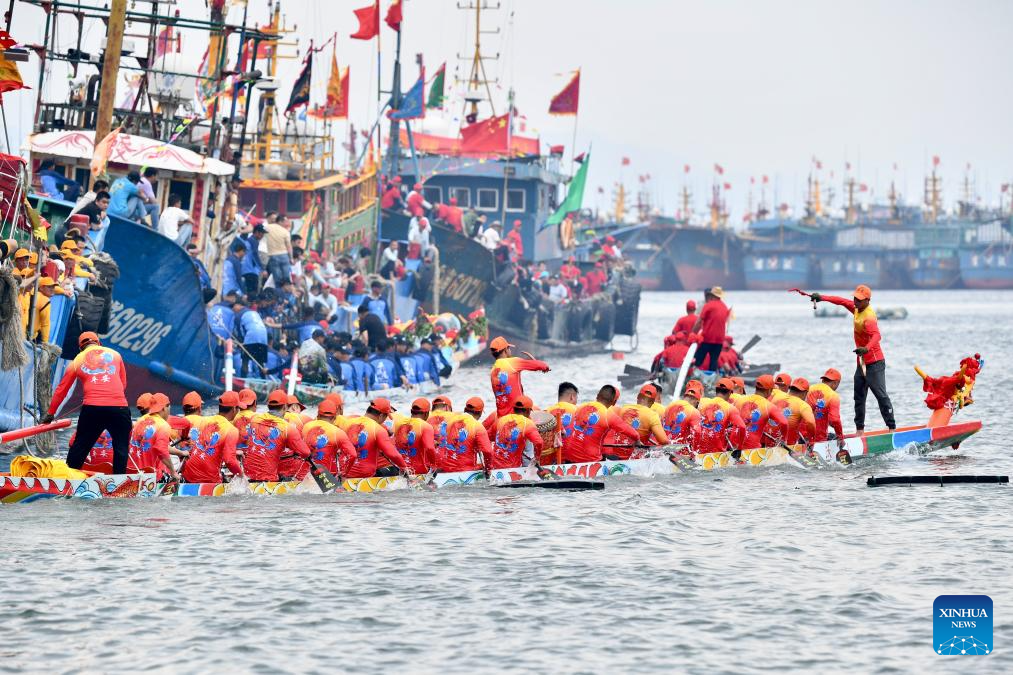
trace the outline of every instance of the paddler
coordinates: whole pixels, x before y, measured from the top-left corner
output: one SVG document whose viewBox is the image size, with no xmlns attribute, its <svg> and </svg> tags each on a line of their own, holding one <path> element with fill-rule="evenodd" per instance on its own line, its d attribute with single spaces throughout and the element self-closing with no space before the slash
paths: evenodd
<svg viewBox="0 0 1013 675">
<path fill-rule="evenodd" d="M 751 449 L 776 446 L 782 442 L 787 432 L 788 422 L 782 409 L 769 401 L 771 390 L 775 388 L 773 377 L 767 373 L 756 379 L 754 394 L 740 397 L 734 402 L 746 426 L 745 436 L 741 446 L 745 449 Z"/>
<path fill-rule="evenodd" d="M 185 419 L 189 424 L 191 428 L 198 427 L 203 418 L 202 413 L 203 401 L 200 395 L 196 391 L 192 391 L 184 395 L 182 402 L 183 415 Z"/>
<path fill-rule="evenodd" d="M 293 395 L 289 395 L 287 399 L 288 403 L 286 409 L 285 418 L 295 425 L 301 430 L 305 423 L 310 419 L 302 413 L 307 408 L 299 400 L 297 396 Z"/>
<path fill-rule="evenodd" d="M 243 469 L 238 460 L 236 451 L 239 439 L 239 431 L 232 423 L 239 411 L 240 399 L 236 392 L 226 391 L 218 399 L 218 413 L 192 422 L 189 437 L 189 457 L 181 467 L 182 478 L 188 483 L 221 483 L 223 466 L 235 476 L 243 476 Z"/>
<path fill-rule="evenodd" d="M 283 454 L 295 454 L 304 459 L 309 457 L 310 453 L 298 429 L 284 418 L 288 404 L 288 394 L 283 390 L 279 389 L 271 392 L 268 398 L 268 409 L 266 413 L 255 413 L 245 427 L 240 429 L 240 439 L 236 450 L 243 453 L 244 470 L 251 481 L 277 481 L 279 476 L 279 465 Z"/>
<path fill-rule="evenodd" d="M 698 318 L 696 314 L 697 305 L 695 301 L 691 299 L 686 302 L 686 314 L 678 319 L 673 327 L 671 333 L 676 334 L 680 332 L 686 334 L 693 332 Z"/>
<path fill-rule="evenodd" d="M 877 401 L 883 419 L 889 430 L 894 430 L 896 426 L 892 404 L 886 389 L 885 371 L 886 367 L 877 317 L 870 305 L 871 299 L 871 289 L 865 284 L 856 287 L 852 299 L 815 293 L 808 294 L 814 304 L 823 301 L 843 307 L 854 315 L 853 329 L 857 364 L 854 380 L 855 424 L 857 435 L 864 435 L 865 419 L 865 406 L 868 393 L 871 389 Z"/>
<path fill-rule="evenodd" d="M 302 431 L 303 437 L 312 454 L 313 459 L 333 474 L 341 476 L 356 459 L 355 447 L 342 429 L 337 426 L 338 407 L 332 399 L 326 398 L 317 407 L 318 413 L 316 419 L 310 421 L 305 424 Z M 296 474 L 296 478 L 301 480 L 310 471 L 310 464 L 306 461 Z"/>
<path fill-rule="evenodd" d="M 376 398 L 370 402 L 364 415 L 346 418 L 346 433 L 356 449 L 356 459 L 344 477 L 349 478 L 358 478 L 374 476 L 396 476 L 399 471 L 408 475 L 408 466 L 394 445 L 383 423 L 396 411 L 387 398 Z M 392 464 L 378 469 L 378 457 L 381 454 Z"/>
<path fill-rule="evenodd" d="M 659 418 L 664 414 L 666 408 L 662 401 L 662 388 L 655 382 L 649 382 L 644 386 L 650 386 L 654 391 L 655 396 L 654 401 L 650 407 L 654 412 L 658 414 Z"/>
<path fill-rule="evenodd" d="M 739 412 L 729 400 L 735 384 L 728 378 L 721 378 L 716 384 L 716 397 L 703 400 L 700 405 L 701 420 L 697 443 L 694 449 L 699 453 L 713 453 L 740 449 L 746 427 Z"/>
<path fill-rule="evenodd" d="M 811 444 L 815 430 L 815 421 L 812 409 L 805 400 L 809 387 L 808 381 L 804 378 L 795 378 L 792 383 L 786 403 L 782 409 L 788 421 L 785 439 L 786 445 L 795 445 L 801 441 L 806 444 Z"/>
<path fill-rule="evenodd" d="M 572 383 L 567 381 L 559 384 L 557 391 L 557 402 L 547 408 L 546 412 L 552 415 L 556 421 L 556 431 L 555 438 L 557 442 L 551 447 L 544 447 L 539 464 L 544 465 L 562 463 L 562 446 L 566 439 L 572 434 L 574 414 L 579 393 L 578 388 Z"/>
<path fill-rule="evenodd" d="M 680 443 L 692 448 L 695 442 L 695 437 L 698 432 L 701 418 L 698 407 L 703 397 L 704 390 L 701 382 L 697 380 L 690 380 L 685 384 L 683 399 L 675 401 L 666 407 L 662 420 L 663 425 L 670 442 L 675 443 Z"/>
<path fill-rule="evenodd" d="M 395 447 L 415 474 L 425 474 L 436 464 L 437 460 L 434 438 L 434 428 L 426 422 L 430 414 L 431 404 L 427 398 L 417 398 L 411 404 L 410 417 L 402 417 L 395 422 L 392 435 Z"/>
<path fill-rule="evenodd" d="M 511 348 L 515 346 L 499 335 L 491 341 L 489 347 L 495 361 L 491 370 L 490 377 L 493 395 L 496 401 L 496 413 L 501 416 L 512 414 L 515 402 L 524 394 L 520 376 L 520 372 L 527 371 L 549 372 L 550 368 L 545 362 L 533 359 L 524 359 L 512 356 Z"/>
<path fill-rule="evenodd" d="M 771 391 L 770 398 L 771 402 L 778 403 L 787 399 L 792 380 L 791 376 L 786 373 L 779 373 L 773 378 L 774 387 Z"/>
<path fill-rule="evenodd" d="M 821 378 L 820 382 L 811 386 L 806 396 L 806 401 L 812 409 L 815 420 L 814 442 L 823 442 L 829 440 L 828 428 L 833 428 L 839 448 L 843 449 L 845 444 L 840 411 L 840 395 L 836 392 L 841 380 L 841 374 L 837 369 L 829 368 Z"/>
<path fill-rule="evenodd" d="M 484 469 L 488 476 L 488 467 L 486 463 L 490 461 L 492 456 L 492 447 L 488 433 L 483 425 L 479 422 L 484 410 L 484 401 L 478 397 L 471 397 L 465 403 L 464 414 L 456 416 L 448 425 L 446 446 L 437 449 L 437 469 L 442 472 L 460 472 Z"/>
<path fill-rule="evenodd" d="M 531 443 L 535 458 L 540 458 L 543 447 L 543 442 L 536 425 L 529 417 L 534 404 L 529 397 L 522 395 L 515 401 L 512 413 L 497 418 L 495 434 L 492 441 L 491 455 L 488 461 L 488 471 L 521 467 L 525 460 L 526 443 Z"/>
<path fill-rule="evenodd" d="M 746 396 L 745 383 L 744 378 L 736 376 L 728 378 L 732 380 L 734 386 L 732 394 L 730 396 L 730 401 L 735 405 L 744 397 Z"/>
<path fill-rule="evenodd" d="M 454 413 L 451 399 L 444 395 L 438 395 L 432 399 L 431 410 L 427 417 L 428 424 L 433 428 L 435 444 L 438 450 L 442 449 L 447 443 L 447 435 L 449 423 L 458 416 L 458 413 Z"/>
<path fill-rule="evenodd" d="M 603 447 L 608 448 L 607 452 L 621 460 L 627 460 L 638 450 L 638 446 L 653 445 L 666 445 L 669 441 L 660 417 L 651 407 L 657 400 L 657 390 L 649 383 L 642 386 L 638 393 L 636 402 L 624 405 L 619 412 L 622 419 L 634 429 L 636 433 L 632 435 L 612 430 L 605 434 Z"/>
<path fill-rule="evenodd" d="M 79 383 L 78 389 L 83 392 L 83 403 L 78 421 L 75 441 L 68 450 L 67 463 L 70 468 L 80 469 L 99 436 L 104 430 L 109 432 L 113 442 L 113 473 L 126 474 L 132 428 L 130 412 L 125 395 L 126 381 L 125 366 L 119 354 L 113 350 L 102 346 L 95 332 L 87 331 L 80 334 L 78 341 L 80 352 L 67 367 L 62 378 L 54 392 L 47 412 L 41 420 L 43 424 L 51 423 L 57 411 L 63 403 L 73 384 Z"/>
<path fill-rule="evenodd" d="M 155 472 L 157 480 L 161 481 L 165 474 L 178 483 L 179 477 L 171 461 L 170 442 L 171 429 L 167 421 L 169 414 L 169 398 L 161 393 L 156 393 L 151 396 L 147 414 L 141 417 L 133 427 L 130 436 L 128 470 L 133 473 L 146 473 Z M 186 453 L 177 453 L 184 457 L 189 455 Z"/>
<path fill-rule="evenodd" d="M 573 432 L 563 443 L 563 461 L 569 463 L 580 463 L 601 461 L 603 457 L 603 443 L 607 431 L 617 431 L 635 438 L 639 433 L 623 419 L 614 407 L 618 400 L 619 392 L 613 385 L 604 385 L 599 391 L 595 400 L 578 405 L 574 413 Z M 609 454 L 608 458 L 616 458 L 615 454 Z"/>
</svg>

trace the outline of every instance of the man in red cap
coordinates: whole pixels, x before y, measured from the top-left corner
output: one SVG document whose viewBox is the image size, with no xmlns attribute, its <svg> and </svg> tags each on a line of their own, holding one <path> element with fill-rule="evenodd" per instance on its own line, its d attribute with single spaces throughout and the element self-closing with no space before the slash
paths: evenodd
<svg viewBox="0 0 1013 675">
<path fill-rule="evenodd" d="M 837 370 L 831 367 L 822 375 L 820 383 L 810 386 L 806 399 L 813 411 L 815 422 L 814 442 L 822 442 L 828 440 L 828 429 L 832 427 L 839 447 L 844 448 L 844 436 L 840 411 L 840 395 L 836 392 L 841 380 L 841 373 Z"/>
<path fill-rule="evenodd" d="M 769 400 L 774 403 L 780 403 L 784 401 L 788 398 L 788 392 L 792 383 L 792 379 L 790 375 L 786 373 L 778 373 L 773 379 L 774 388 L 771 391 Z"/>
<path fill-rule="evenodd" d="M 192 424 L 189 434 L 190 447 L 188 460 L 181 467 L 182 478 L 189 483 L 222 483 L 222 467 L 226 468 L 235 476 L 243 476 L 243 469 L 237 458 L 237 447 L 239 439 L 239 431 L 232 423 L 239 411 L 240 400 L 237 392 L 227 391 L 218 398 L 218 413 L 212 416 L 200 418 L 199 423 Z"/>
<path fill-rule="evenodd" d="M 425 210 L 432 207 L 425 200 L 422 193 L 422 183 L 415 183 L 412 190 L 409 193 L 406 200 L 407 209 L 412 217 L 420 217 L 425 215 Z"/>
<path fill-rule="evenodd" d="M 411 417 L 401 417 L 394 423 L 393 434 L 394 445 L 414 474 L 425 474 L 436 465 L 437 459 L 433 427 L 427 423 L 431 407 L 429 400 L 425 398 L 416 398 L 411 405 Z"/>
<path fill-rule="evenodd" d="M 357 478 L 375 476 L 390 476 L 397 475 L 398 471 L 408 475 L 408 466 L 394 445 L 387 430 L 383 425 L 396 410 L 387 398 L 376 398 L 371 401 L 364 415 L 346 418 L 346 434 L 355 447 L 356 453 L 355 461 L 346 474 L 345 478 Z M 392 465 L 378 470 L 378 454 L 383 454 Z"/>
<path fill-rule="evenodd" d="M 484 410 L 484 402 L 479 396 L 467 399 L 463 414 L 455 417 L 448 423 L 445 445 L 437 450 L 437 470 L 448 473 L 476 471 L 485 468 L 488 473 L 485 463 L 491 459 L 491 443 L 487 430 L 479 421 Z"/>
<path fill-rule="evenodd" d="M 620 417 L 637 432 L 631 435 L 623 432 L 611 430 L 605 434 L 603 446 L 608 448 L 608 454 L 615 456 L 622 460 L 629 459 L 633 454 L 643 454 L 637 451 L 639 446 L 650 445 L 666 445 L 669 441 L 660 417 L 652 408 L 657 399 L 657 392 L 654 386 L 648 382 L 639 389 L 636 403 L 625 404 L 619 411 Z"/>
<path fill-rule="evenodd" d="M 888 428 L 892 430 L 897 427 L 892 406 L 886 387 L 885 373 L 886 367 L 885 357 L 881 345 L 881 335 L 879 330 L 877 317 L 870 305 L 871 299 L 871 289 L 865 285 L 858 285 L 855 290 L 852 299 L 815 293 L 808 294 L 798 291 L 809 296 L 814 303 L 823 301 L 843 307 L 854 315 L 853 323 L 855 348 L 857 364 L 854 381 L 855 421 L 857 435 L 863 435 L 865 424 L 865 404 L 870 389 L 877 400 L 882 417 Z"/>
<path fill-rule="evenodd" d="M 698 317 L 696 314 L 697 305 L 695 301 L 691 299 L 686 302 L 686 314 L 678 319 L 670 333 L 675 334 L 681 332 L 687 334 L 693 331 Z"/>
<path fill-rule="evenodd" d="M 573 414 L 573 430 L 570 436 L 563 441 L 563 461 L 569 463 L 581 463 L 601 461 L 603 457 L 603 444 L 607 431 L 616 431 L 634 438 L 639 433 L 623 419 L 615 407 L 619 397 L 619 391 L 612 385 L 603 385 L 597 394 L 595 400 L 578 405 Z M 617 458 L 616 454 L 608 454 L 608 458 Z"/>
<path fill-rule="evenodd" d="M 178 481 L 179 477 L 173 465 L 170 455 L 170 439 L 171 429 L 167 421 L 170 401 L 167 396 L 161 393 L 152 394 L 147 414 L 140 418 L 134 426 L 130 434 L 128 470 L 132 472 L 155 473 L 158 480 L 162 480 L 163 476 L 167 475 L 174 481 Z M 177 453 L 184 457 L 188 456 L 187 453 Z"/>
<path fill-rule="evenodd" d="M 524 247 L 522 239 L 521 226 L 521 222 L 518 218 L 513 221 L 512 229 L 507 233 L 503 239 L 503 243 L 507 245 L 511 250 L 512 254 L 511 256 L 514 261 L 520 260 L 524 258 Z"/>
<path fill-rule="evenodd" d="M 809 387 L 808 381 L 804 378 L 796 378 L 792 381 L 788 397 L 783 403 L 776 404 L 782 409 L 788 421 L 787 430 L 785 436 L 785 444 L 790 446 L 801 442 L 807 445 L 811 444 L 815 430 L 815 421 L 812 409 L 805 400 Z"/>
<path fill-rule="evenodd" d="M 67 367 L 61 380 L 54 391 L 47 413 L 42 419 L 42 423 L 50 423 L 74 384 L 79 382 L 79 388 L 83 393 L 83 401 L 74 442 L 68 451 L 67 463 L 70 468 L 80 469 L 99 436 L 105 431 L 109 431 L 113 444 L 113 473 L 126 474 L 131 432 L 131 418 L 125 394 L 127 378 L 124 364 L 119 354 L 113 350 L 102 346 L 97 335 L 91 331 L 81 333 L 78 341 L 80 352 Z"/>
<path fill-rule="evenodd" d="M 327 398 L 319 404 L 317 417 L 304 425 L 302 432 L 305 441 L 312 454 L 313 459 L 333 474 L 340 476 L 354 463 L 356 456 L 355 447 L 343 430 L 336 425 L 338 407 L 333 399 Z M 305 461 L 295 477 L 300 480 L 310 471 L 310 463 Z"/>
<path fill-rule="evenodd" d="M 684 360 L 689 348 L 686 333 L 680 331 L 674 334 L 670 334 L 664 338 L 664 349 L 656 356 L 652 365 L 652 372 L 660 372 L 662 368 L 672 370 L 676 370 L 680 368 Z"/>
<path fill-rule="evenodd" d="M 776 446 L 782 442 L 787 433 L 788 421 L 780 407 L 770 402 L 769 397 L 775 385 L 772 377 L 767 373 L 756 379 L 754 394 L 740 397 L 735 404 L 746 426 L 745 436 L 742 445 L 742 449 L 751 449 Z"/>
<path fill-rule="evenodd" d="M 699 453 L 713 453 L 740 449 L 746 430 L 745 424 L 739 412 L 729 400 L 734 388 L 734 383 L 728 378 L 721 378 L 716 385 L 716 397 L 703 400 L 700 406 L 701 419 L 697 445 L 694 449 Z"/>
<path fill-rule="evenodd" d="M 245 428 L 240 429 L 240 438 L 237 450 L 242 452 L 244 457 L 243 462 L 246 475 L 252 481 L 277 481 L 279 477 L 279 466 L 283 452 L 288 451 L 305 459 L 309 457 L 310 453 L 297 427 L 286 420 L 284 416 L 288 405 L 288 394 L 283 390 L 278 389 L 271 392 L 268 398 L 268 411 L 264 413 L 257 413 L 252 416 Z"/>
<path fill-rule="evenodd" d="M 497 419 L 495 434 L 493 438 L 491 456 L 487 463 L 488 470 L 516 468 L 524 464 L 527 442 L 533 446 L 533 458 L 540 458 L 543 447 L 543 442 L 536 425 L 530 418 L 530 413 L 533 408 L 533 403 L 529 397 L 521 395 L 515 402 L 513 412 Z"/>
<path fill-rule="evenodd" d="M 549 372 L 550 368 L 547 363 L 533 359 L 524 359 L 512 356 L 511 348 L 515 346 L 499 335 L 489 343 L 489 348 L 495 360 L 490 375 L 490 380 L 493 394 L 496 401 L 497 415 L 502 416 L 512 414 L 515 402 L 524 394 L 519 373 L 529 371 Z"/>
<path fill-rule="evenodd" d="M 699 432 L 701 418 L 698 408 L 704 394 L 703 384 L 697 380 L 690 380 L 685 384 L 683 399 L 675 401 L 667 406 L 662 417 L 662 423 L 670 442 L 686 444 L 691 450 L 695 445 L 696 436 Z"/>
<path fill-rule="evenodd" d="M 185 395 L 182 402 L 182 406 L 184 417 L 191 427 L 198 426 L 202 419 L 202 414 L 203 400 L 197 391 L 191 391 Z"/>
</svg>

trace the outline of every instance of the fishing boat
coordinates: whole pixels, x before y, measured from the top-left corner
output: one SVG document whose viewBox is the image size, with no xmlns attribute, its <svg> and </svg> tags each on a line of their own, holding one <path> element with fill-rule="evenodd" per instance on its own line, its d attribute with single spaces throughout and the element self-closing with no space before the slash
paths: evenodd
<svg viewBox="0 0 1013 675">
<path fill-rule="evenodd" d="M 838 444 L 829 440 L 806 448 L 802 446 L 765 448 L 741 451 L 683 455 L 680 446 L 653 450 L 654 455 L 635 459 L 545 466 L 551 477 L 533 467 L 494 470 L 487 479 L 482 471 L 447 473 L 423 476 L 411 481 L 403 477 L 347 479 L 341 481 L 340 493 L 380 492 L 418 488 L 438 489 L 455 487 L 496 485 L 510 482 L 549 480 L 553 478 L 594 478 L 635 476 L 647 478 L 684 475 L 717 470 L 741 470 L 781 466 L 805 469 L 838 465 Z M 124 475 L 98 475 L 83 479 L 54 479 L 0 475 L 0 503 L 22 503 L 53 498 L 103 499 L 107 498 L 269 495 L 321 494 L 311 477 L 300 481 L 251 483 L 183 484 L 178 485 L 157 483 L 154 474 L 128 474 Z M 862 436 L 845 437 L 845 447 L 854 462 L 898 451 L 926 454 L 949 447 L 954 448 L 981 429 L 981 421 L 970 421 L 934 428 L 919 426 L 869 432 Z"/>
</svg>

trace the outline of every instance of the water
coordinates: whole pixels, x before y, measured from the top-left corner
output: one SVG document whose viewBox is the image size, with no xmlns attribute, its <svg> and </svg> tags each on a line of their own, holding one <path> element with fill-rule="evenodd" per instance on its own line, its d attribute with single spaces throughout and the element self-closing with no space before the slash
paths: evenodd
<svg viewBox="0 0 1013 675">
<path fill-rule="evenodd" d="M 866 488 L 867 475 L 947 473 L 1009 474 L 1010 401 L 1013 317 L 1013 293 L 883 292 L 875 297 L 877 306 L 906 305 L 908 320 L 882 323 L 890 387 L 900 424 L 927 419 L 914 363 L 935 374 L 952 371 L 961 357 L 977 349 L 987 358 L 976 388 L 977 402 L 957 419 L 985 419 L 986 428 L 956 451 L 929 458 L 895 456 L 850 470 L 807 473 L 778 469 L 655 480 L 610 480 L 604 492 L 509 491 L 488 488 L 352 496 L 101 502 L 52 501 L 0 508 L 5 601 L 0 604 L 0 671 L 329 671 L 748 672 L 951 672 L 961 667 L 989 673 L 1013 670 L 1013 586 L 1009 581 L 1011 490 L 993 486 Z M 780 361 L 792 375 L 814 379 L 831 364 L 844 372 L 845 428 L 850 428 L 851 336 L 847 319 L 813 319 L 808 303 L 782 293 L 730 293 L 736 316 L 731 330 L 741 344 L 756 332 L 765 338 L 749 355 L 757 362 Z M 938 594 L 989 594 L 995 602 L 995 653 L 968 662 L 932 652 L 932 602 Z M 526 374 L 528 394 L 548 404 L 559 379 L 571 379 L 588 395 L 623 368 L 606 354 L 557 362 L 549 375 Z M 642 306 L 640 350 L 624 362 L 646 366 L 686 300 L 686 294 L 650 294 Z M 487 385 L 484 370 L 458 374 L 454 402 Z M 881 426 L 872 405 L 868 427 Z"/>
</svg>

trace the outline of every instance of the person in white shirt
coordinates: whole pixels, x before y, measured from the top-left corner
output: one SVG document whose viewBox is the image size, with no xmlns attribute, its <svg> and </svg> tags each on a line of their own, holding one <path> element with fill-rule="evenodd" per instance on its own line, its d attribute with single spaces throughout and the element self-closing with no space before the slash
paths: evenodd
<svg viewBox="0 0 1013 675">
<path fill-rule="evenodd" d="M 563 304 L 569 297 L 569 293 L 566 286 L 557 274 L 552 278 L 552 281 L 549 292 L 549 299 L 555 304 Z"/>
<path fill-rule="evenodd" d="M 314 283 L 307 297 L 309 305 L 316 308 L 319 308 L 327 314 L 328 323 L 334 318 L 337 313 L 338 307 L 338 300 L 329 290 L 325 290 L 319 283 Z"/>
<path fill-rule="evenodd" d="M 482 233 L 481 242 L 488 250 L 495 251 L 499 245 L 501 238 L 501 225 L 499 221 L 493 221 L 493 223 Z"/>
<path fill-rule="evenodd" d="M 180 207 L 182 201 L 180 196 L 176 194 L 171 194 L 168 199 L 169 206 L 162 213 L 158 222 L 158 232 L 183 247 L 191 239 L 193 230 L 193 221 L 189 213 Z"/>
<path fill-rule="evenodd" d="M 381 257 L 381 267 L 378 273 L 383 277 L 389 279 L 393 276 L 397 268 L 399 261 L 399 244 L 397 240 L 392 240 L 387 247 L 383 251 Z"/>
<path fill-rule="evenodd" d="M 428 219 L 425 217 L 412 218 L 408 233 L 408 240 L 409 244 L 417 244 L 420 249 L 420 256 L 424 258 L 427 256 L 431 248 L 430 241 L 431 230 Z"/>
</svg>

